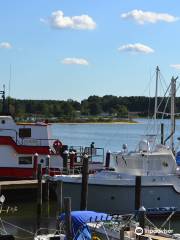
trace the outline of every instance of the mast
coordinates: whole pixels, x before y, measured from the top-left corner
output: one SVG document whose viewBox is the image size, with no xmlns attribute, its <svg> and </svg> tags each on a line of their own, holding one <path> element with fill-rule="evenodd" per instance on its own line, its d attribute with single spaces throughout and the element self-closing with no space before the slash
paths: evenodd
<svg viewBox="0 0 180 240">
<path fill-rule="evenodd" d="M 156 121 L 157 115 L 157 102 L 158 88 L 159 74 L 160 70 L 158 66 L 156 68 L 156 81 L 155 96 L 155 101 L 154 114 L 154 118 Z"/>
<path fill-rule="evenodd" d="M 176 78 L 172 77 L 171 82 L 171 128 L 170 141 L 170 145 L 173 152 L 174 150 L 174 141 L 175 125 L 175 106 L 176 90 L 176 81 L 178 78 L 177 76 Z"/>
</svg>

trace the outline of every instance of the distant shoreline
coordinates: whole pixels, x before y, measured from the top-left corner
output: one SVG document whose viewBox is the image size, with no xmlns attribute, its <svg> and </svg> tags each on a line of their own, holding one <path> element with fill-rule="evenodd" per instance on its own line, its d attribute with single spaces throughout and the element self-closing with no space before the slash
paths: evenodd
<svg viewBox="0 0 180 240">
<path fill-rule="evenodd" d="M 127 124 L 131 125 L 135 124 L 139 124 L 139 122 L 135 121 L 101 121 L 103 122 L 98 121 L 94 122 L 96 121 L 92 122 L 93 121 L 80 122 L 76 121 L 78 122 L 72 122 L 69 121 L 65 122 L 53 122 L 55 123 L 64 124 L 68 124 L 72 125 L 75 124 L 73 125 L 80 124 Z"/>
</svg>

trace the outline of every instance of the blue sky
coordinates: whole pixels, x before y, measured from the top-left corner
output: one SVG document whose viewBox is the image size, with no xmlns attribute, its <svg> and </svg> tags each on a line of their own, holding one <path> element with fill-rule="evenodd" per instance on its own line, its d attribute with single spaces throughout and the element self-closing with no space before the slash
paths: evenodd
<svg viewBox="0 0 180 240">
<path fill-rule="evenodd" d="M 4 83 L 8 89 L 10 74 L 10 64 L 12 69 L 11 88 L 10 93 L 12 97 L 23 99 L 69 99 L 82 100 L 91 95 L 101 96 L 109 94 L 121 96 L 144 95 L 148 96 L 149 91 L 144 91 L 158 64 L 163 75 L 167 81 L 174 75 L 178 75 L 180 71 L 180 0 L 153 0 L 149 1 L 143 0 L 49 0 L 1 0 L 0 5 L 0 82 L 1 90 Z"/>
</svg>

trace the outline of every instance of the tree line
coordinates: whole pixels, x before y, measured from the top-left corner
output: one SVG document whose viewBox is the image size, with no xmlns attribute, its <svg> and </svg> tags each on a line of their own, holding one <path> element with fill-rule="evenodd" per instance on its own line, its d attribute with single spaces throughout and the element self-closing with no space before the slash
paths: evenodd
<svg viewBox="0 0 180 240">
<path fill-rule="evenodd" d="M 154 111 L 154 103 L 155 99 L 143 96 L 135 96 L 125 97 L 109 95 L 106 95 L 102 97 L 97 96 L 93 95 L 95 96 L 90 96 L 80 102 L 70 99 L 66 101 L 62 100 L 23 100 L 11 98 L 6 98 L 6 105 L 9 113 L 15 117 L 24 118 L 31 116 L 37 117 L 56 118 L 72 118 L 72 119 L 84 116 L 105 116 L 109 116 L 113 117 L 126 118 L 131 115 L 133 116 L 133 114 L 142 117 L 151 116 Z M 180 113 L 180 98 L 176 98 L 176 110 Z M 163 99 L 159 98 L 157 102 L 159 102 Z M 0 103 L 2 110 L 2 100 Z M 169 108 L 170 104 L 166 107 Z M 162 108 L 165 106 L 165 102 Z"/>
</svg>

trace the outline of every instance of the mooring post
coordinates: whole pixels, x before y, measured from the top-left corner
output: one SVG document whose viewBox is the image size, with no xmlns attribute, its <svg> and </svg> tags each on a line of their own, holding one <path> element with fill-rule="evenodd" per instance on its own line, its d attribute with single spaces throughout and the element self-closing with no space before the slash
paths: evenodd
<svg viewBox="0 0 180 240">
<path fill-rule="evenodd" d="M 37 227 L 39 230 L 41 222 L 42 206 L 42 168 L 41 164 L 38 164 L 38 172 L 37 176 L 38 180 L 37 197 Z"/>
<path fill-rule="evenodd" d="M 124 240 L 124 227 L 121 227 L 120 232 L 120 240 Z"/>
<path fill-rule="evenodd" d="M 143 233 L 144 235 L 145 225 L 145 220 L 146 210 L 144 206 L 141 206 L 139 209 L 138 215 L 139 217 L 139 226 L 143 229 Z"/>
<path fill-rule="evenodd" d="M 136 176 L 135 183 L 135 210 L 139 210 L 139 209 L 141 205 L 141 176 Z"/>
<path fill-rule="evenodd" d="M 38 163 L 38 153 L 35 153 L 33 159 L 33 178 L 37 179 Z"/>
<path fill-rule="evenodd" d="M 65 150 L 63 153 L 63 173 L 69 174 L 68 173 L 68 152 L 69 154 L 68 150 Z"/>
<path fill-rule="evenodd" d="M 61 180 L 59 181 L 57 181 L 56 189 L 57 203 L 57 210 L 58 214 L 57 212 L 58 215 L 62 213 L 63 211 L 63 181 Z"/>
<path fill-rule="evenodd" d="M 71 170 L 74 169 L 75 157 L 75 152 L 74 151 L 70 151 L 69 153 L 70 163 L 70 168 Z"/>
<path fill-rule="evenodd" d="M 89 159 L 88 155 L 85 154 L 83 158 L 83 162 L 82 177 L 81 195 L 81 199 L 80 208 L 82 210 L 86 210 L 87 208 L 88 191 L 88 178 L 89 172 L 88 167 L 89 163 Z"/>
<path fill-rule="evenodd" d="M 164 123 L 161 123 L 161 144 L 164 144 Z"/>
<path fill-rule="evenodd" d="M 68 240 L 72 240 L 71 224 L 71 199 L 70 197 L 66 197 L 65 199 L 64 197 L 64 201 L 65 217 L 65 222 L 66 238 Z"/>
<path fill-rule="evenodd" d="M 49 215 L 49 183 L 50 185 L 48 177 L 50 174 L 50 155 L 47 155 L 46 160 L 46 168 L 45 173 L 47 176 L 45 184 L 45 195 L 46 211 L 48 217 Z"/>
<path fill-rule="evenodd" d="M 110 157 L 111 153 L 109 149 L 106 153 L 106 157 L 105 168 L 108 169 L 110 165 Z"/>
</svg>

